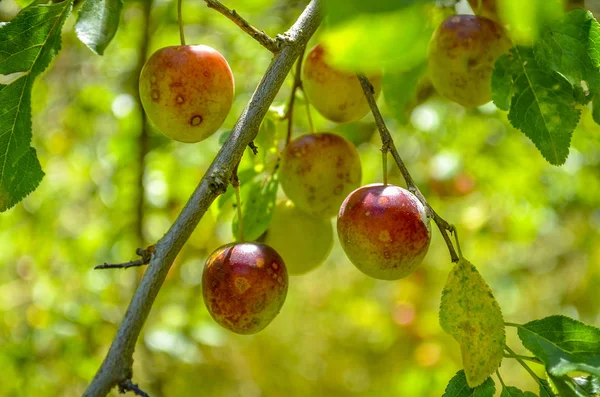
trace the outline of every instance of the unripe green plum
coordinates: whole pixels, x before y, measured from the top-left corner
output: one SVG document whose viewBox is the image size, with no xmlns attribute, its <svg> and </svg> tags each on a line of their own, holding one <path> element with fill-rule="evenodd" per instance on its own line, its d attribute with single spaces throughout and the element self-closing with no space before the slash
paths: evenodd
<svg viewBox="0 0 600 397">
<path fill-rule="evenodd" d="M 198 142 L 207 138 L 216 132 L 224 122 L 231 108 L 234 95 L 234 81 L 232 72 L 225 58 L 213 48 L 203 45 L 168 46 L 157 51 L 148 59 L 141 72 L 139 83 L 140 98 L 147 116 L 162 133 L 175 140 L 189 143 Z"/>
<path fill-rule="evenodd" d="M 356 121 L 366 115 L 370 109 L 361 85 L 355 73 L 339 70 L 329 65 L 325 59 L 326 55 L 323 46 L 319 44 L 310 50 L 304 62 L 302 75 L 304 91 L 310 102 L 321 115 L 331 121 L 342 123 Z M 375 99 L 380 95 L 382 76 L 378 74 L 371 74 L 367 76 L 373 86 Z"/>
<path fill-rule="evenodd" d="M 209 312 L 215 321 L 224 327 L 238 334 L 253 334 L 265 328 L 276 316 L 282 307 L 286 297 L 288 286 L 288 275 L 283 259 L 274 249 L 266 245 L 258 243 L 232 243 L 223 246 L 214 251 L 206 262 L 202 276 L 203 298 Z"/>
<path fill-rule="evenodd" d="M 288 198 L 301 210 L 313 216 L 323 218 L 329 218 L 336 215 L 342 202 L 348 193 L 360 186 L 362 172 L 359 153 L 353 144 L 341 136 L 329 133 L 307 134 L 294 140 L 284 149 L 281 157 L 280 176 L 281 185 Z"/>
<path fill-rule="evenodd" d="M 435 31 L 430 42 L 428 56 L 429 76 L 436 90 L 445 97 L 466 107 L 474 107 L 482 105 L 491 100 L 491 75 L 496 59 L 511 48 L 512 44 L 506 33 L 505 29 L 499 24 L 489 19 L 472 15 L 458 15 L 447 18 Z"/>
<path fill-rule="evenodd" d="M 313 217 L 297 209 L 291 201 L 279 201 L 276 206 L 265 239 L 265 243 L 274 248 L 284 258 L 289 275 L 298 275 L 307 273 L 322 264 L 328 256 L 333 246 L 333 228 L 329 219 L 322 219 Z"/>
<path fill-rule="evenodd" d="M 419 266 L 427 252 L 431 237 L 430 222 L 424 206 L 411 192 L 397 186 L 376 184 L 361 187 L 350 194 L 341 206 L 338 218 L 337 229 L 340 242 L 350 261 L 362 272 L 376 279 L 389 280 L 399 279 L 410 274 Z"/>
</svg>

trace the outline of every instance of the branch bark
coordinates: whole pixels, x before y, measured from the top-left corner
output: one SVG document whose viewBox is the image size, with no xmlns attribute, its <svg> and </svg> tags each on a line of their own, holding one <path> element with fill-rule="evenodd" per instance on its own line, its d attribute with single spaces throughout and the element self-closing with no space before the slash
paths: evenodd
<svg viewBox="0 0 600 397">
<path fill-rule="evenodd" d="M 257 133 L 261 122 L 301 51 L 317 28 L 322 18 L 322 9 L 321 0 L 312 0 L 292 27 L 282 36 L 281 49 L 277 52 L 249 102 L 234 127 L 227 142 L 223 145 L 219 152 L 175 222 L 163 237 L 157 242 L 155 251 L 144 275 L 133 297 L 105 359 L 85 392 L 84 397 L 106 396 L 112 388 L 118 385 L 128 384 L 132 377 L 133 354 L 138 337 L 159 291 L 175 258 L 213 201 L 224 192 L 231 177 L 234 168 L 241 158 L 247 145 L 253 140 Z"/>
</svg>

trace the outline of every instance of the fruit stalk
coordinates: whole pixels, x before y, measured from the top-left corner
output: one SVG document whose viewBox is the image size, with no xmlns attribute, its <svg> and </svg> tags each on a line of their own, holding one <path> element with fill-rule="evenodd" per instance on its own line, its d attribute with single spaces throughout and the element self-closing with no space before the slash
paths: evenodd
<svg viewBox="0 0 600 397">
<path fill-rule="evenodd" d="M 150 263 L 134 295 L 105 359 L 84 394 L 85 397 L 106 396 L 113 387 L 131 380 L 132 374 L 133 354 L 138 337 L 159 291 L 175 258 L 196 227 L 214 200 L 224 192 L 235 166 L 240 160 L 247 145 L 256 137 L 261 122 L 284 82 L 296 59 L 321 22 L 323 15 L 322 0 L 312 0 L 292 27 L 285 33 L 286 39 L 275 56 L 233 129 L 229 139 L 222 147 L 187 203 L 169 230 L 158 242 Z"/>
<path fill-rule="evenodd" d="M 182 14 L 182 0 L 178 0 L 177 4 L 178 20 L 179 29 L 180 35 L 180 41 L 182 46 L 186 45 L 184 32 L 184 28 Z"/>
<path fill-rule="evenodd" d="M 277 53 L 281 48 L 280 42 L 266 34 L 265 32 L 259 30 L 253 26 L 243 18 L 234 10 L 227 7 L 218 1 L 216 0 L 205 0 L 208 7 L 213 9 L 220 13 L 232 21 L 245 32 L 247 33 L 263 46 L 273 53 Z"/>
<path fill-rule="evenodd" d="M 458 262 L 459 258 L 448 233 L 455 233 L 455 228 L 436 213 L 419 190 L 399 154 L 388 129 L 376 103 L 373 93 L 373 87 L 367 78 L 363 75 L 357 75 L 362 87 L 368 102 L 380 134 L 382 142 L 382 151 L 390 151 L 406 182 L 408 190 L 418 198 L 420 202 L 424 205 L 429 215 L 434 221 L 438 227 L 447 246 L 451 257 L 451 262 Z"/>
</svg>

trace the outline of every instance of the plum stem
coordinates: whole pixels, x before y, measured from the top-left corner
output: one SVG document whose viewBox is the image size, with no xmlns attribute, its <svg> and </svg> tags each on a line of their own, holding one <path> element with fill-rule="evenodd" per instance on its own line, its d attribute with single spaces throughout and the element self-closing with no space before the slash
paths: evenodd
<svg viewBox="0 0 600 397">
<path fill-rule="evenodd" d="M 478 0 L 478 2 L 476 14 L 477 16 L 481 16 L 481 15 L 483 8 L 483 0 Z"/>
<path fill-rule="evenodd" d="M 384 186 L 388 186 L 388 177 L 387 154 L 389 149 L 386 145 L 381 148 L 382 156 L 382 164 L 383 178 L 383 182 Z"/>
<path fill-rule="evenodd" d="M 302 89 L 302 83 L 301 74 L 302 64 L 306 47 L 304 47 L 297 61 L 295 70 L 294 75 L 294 80 L 289 100 L 286 113 L 283 118 L 288 120 L 287 128 L 286 147 L 290 142 L 292 137 L 293 129 L 293 117 L 296 94 L 297 89 Z"/>
<path fill-rule="evenodd" d="M 240 188 L 240 181 L 238 175 L 238 170 L 239 162 L 235 167 L 232 174 L 231 180 L 231 184 L 235 191 L 237 212 L 238 220 L 238 237 L 239 241 L 244 242 L 244 235 L 243 218 L 241 201 Z"/>
<path fill-rule="evenodd" d="M 271 37 L 264 32 L 259 30 L 253 26 L 243 18 L 234 10 L 227 7 L 217 0 L 204 0 L 208 7 L 213 9 L 220 13 L 232 21 L 245 32 L 257 41 L 264 47 L 273 53 L 278 53 L 281 48 L 282 41 L 280 39 L 279 41 Z"/>
<path fill-rule="evenodd" d="M 540 381 L 540 379 L 535 373 L 523 360 L 519 355 L 514 352 L 511 348 L 506 345 L 505 344 L 505 349 L 509 354 L 510 352 L 511 358 L 512 358 L 516 359 L 519 363 L 534 379 L 540 386 L 543 386 Z"/>
<path fill-rule="evenodd" d="M 182 14 L 182 0 L 178 0 L 177 4 L 178 20 L 179 29 L 180 37 L 180 41 L 182 46 L 185 46 L 186 44 L 184 32 L 184 28 Z"/>
<path fill-rule="evenodd" d="M 455 227 L 439 216 L 429 204 L 418 188 L 398 152 L 392 137 L 378 108 L 374 95 L 374 88 L 365 75 L 357 75 L 360 82 L 374 118 L 380 134 L 382 142 L 382 150 L 386 149 L 391 153 L 403 176 L 406 182 L 408 190 L 416 196 L 426 209 L 429 217 L 432 218 L 438 227 L 448 248 L 452 263 L 456 262 L 460 259 L 450 238 L 449 233 L 455 233 Z"/>
</svg>

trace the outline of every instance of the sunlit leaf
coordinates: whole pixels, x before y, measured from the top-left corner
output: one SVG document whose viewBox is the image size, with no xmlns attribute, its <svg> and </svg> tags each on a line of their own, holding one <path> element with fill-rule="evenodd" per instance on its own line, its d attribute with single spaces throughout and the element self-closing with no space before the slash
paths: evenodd
<svg viewBox="0 0 600 397">
<path fill-rule="evenodd" d="M 31 110 L 31 90 L 35 78 L 44 71 L 60 49 L 61 43 L 60 39 L 61 29 L 72 7 L 72 0 L 68 0 L 61 3 L 32 6 L 23 10 L 10 22 L 0 27 L 0 76 L 14 75 L 16 73 L 23 73 L 15 79 L 8 79 L 9 83 L 0 84 L 0 211 L 4 211 L 13 206 L 37 187 L 44 175 L 34 150 L 30 145 L 32 137 Z"/>
<path fill-rule="evenodd" d="M 79 12 L 75 30 L 79 39 L 94 52 L 97 54 L 102 55 L 109 44 L 115 35 L 118 29 L 121 11 L 123 5 L 121 0 L 85 0 Z"/>
<path fill-rule="evenodd" d="M 467 259 L 461 258 L 451 271 L 442 292 L 442 297 L 440 309 L 440 323 L 443 329 L 457 340 L 461 348 L 464 369 L 468 384 L 472 387 L 480 385 L 498 368 L 503 357 L 503 351 L 505 344 L 505 335 L 504 322 L 500 308 L 489 287 L 474 266 Z"/>
<path fill-rule="evenodd" d="M 559 73 L 539 66 L 531 48 L 518 46 L 510 50 L 509 54 L 502 55 L 496 62 L 492 77 L 492 99 L 497 106 L 505 110 L 510 102 L 509 120 L 514 127 L 520 129 L 526 136 L 530 138 L 547 161 L 554 165 L 562 165 L 568 157 L 572 133 L 579 122 L 580 112 L 572 85 Z"/>
<path fill-rule="evenodd" d="M 560 397 L 589 397 L 591 396 L 575 383 L 573 381 L 571 378 L 565 375 L 559 377 L 549 374 L 549 378 L 553 385 L 557 391 Z"/>
<path fill-rule="evenodd" d="M 263 234 L 267 229 L 272 217 L 275 205 L 279 183 L 278 175 L 276 174 L 260 181 L 255 181 L 249 190 L 247 195 L 241 198 L 242 202 L 242 220 L 244 240 L 250 241 L 255 240 Z M 232 223 L 232 230 L 234 235 L 238 240 L 240 239 L 238 218 L 237 214 Z"/>
<path fill-rule="evenodd" d="M 537 396 L 533 393 L 528 391 L 524 392 L 516 387 L 510 386 L 503 387 L 502 390 L 500 397 L 535 397 Z"/>
<path fill-rule="evenodd" d="M 493 397 L 495 393 L 495 386 L 493 381 L 491 378 L 487 378 L 481 385 L 474 388 L 470 387 L 465 376 L 465 372 L 461 369 L 450 381 L 442 397 Z"/>
<path fill-rule="evenodd" d="M 503 22 L 509 26 L 511 38 L 517 43 L 522 44 L 531 44 L 537 37 L 541 28 L 550 21 L 560 18 L 563 12 L 563 6 L 564 0 L 500 0 L 498 3 L 498 11 Z"/>
<path fill-rule="evenodd" d="M 543 361 L 549 373 L 559 377 L 573 371 L 582 371 L 593 375 L 600 376 L 600 329 L 594 327 L 564 316 L 551 316 L 546 318 L 530 322 L 518 327 L 518 334 L 525 347 Z"/>
<path fill-rule="evenodd" d="M 600 396 L 600 378 L 595 376 L 584 376 L 572 378 L 573 382 L 584 391 L 593 396 Z"/>
</svg>

